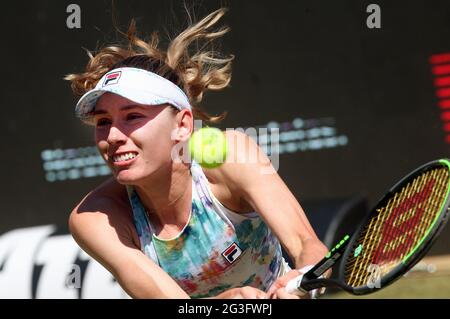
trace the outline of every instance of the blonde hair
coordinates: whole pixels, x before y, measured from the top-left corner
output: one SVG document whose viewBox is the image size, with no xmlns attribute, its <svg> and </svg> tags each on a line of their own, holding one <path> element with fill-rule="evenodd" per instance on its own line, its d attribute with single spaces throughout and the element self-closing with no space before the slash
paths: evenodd
<svg viewBox="0 0 450 319">
<path fill-rule="evenodd" d="M 112 45 L 101 48 L 95 55 L 88 50 L 89 60 L 83 73 L 66 75 L 65 79 L 71 82 L 71 87 L 74 94 L 80 96 L 93 88 L 105 73 L 115 68 L 127 66 L 145 69 L 166 78 L 182 88 L 188 97 L 193 109 L 193 116 L 208 122 L 216 123 L 220 121 L 226 116 L 226 112 L 213 117 L 201 109 L 199 104 L 202 100 L 204 92 L 208 90 L 221 90 L 229 85 L 231 78 L 231 62 L 235 56 L 221 57 L 213 50 L 205 50 L 214 40 L 219 38 L 230 30 L 227 26 L 214 31 L 209 31 L 226 12 L 224 7 L 211 13 L 200 21 L 190 26 L 173 39 L 165 50 L 158 47 L 159 39 L 157 32 L 152 32 L 150 41 L 146 42 L 136 35 L 136 24 L 134 18 L 130 23 L 127 33 L 121 33 L 127 35 L 128 45 Z M 190 54 L 190 48 L 193 43 L 197 45 L 196 52 Z"/>
</svg>

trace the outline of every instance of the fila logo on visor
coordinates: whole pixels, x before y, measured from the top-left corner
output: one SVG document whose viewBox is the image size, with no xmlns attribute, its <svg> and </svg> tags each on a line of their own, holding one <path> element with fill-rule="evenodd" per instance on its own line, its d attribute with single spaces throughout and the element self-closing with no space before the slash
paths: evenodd
<svg viewBox="0 0 450 319">
<path fill-rule="evenodd" d="M 237 244 L 238 243 L 233 242 L 222 254 L 227 261 L 232 264 L 233 262 L 237 260 L 240 255 L 242 254 L 242 250 L 240 248 Z"/>
<path fill-rule="evenodd" d="M 118 83 L 119 80 L 121 75 L 122 71 L 119 71 L 111 73 L 107 75 L 102 86 L 103 87 L 109 85 Z"/>
</svg>

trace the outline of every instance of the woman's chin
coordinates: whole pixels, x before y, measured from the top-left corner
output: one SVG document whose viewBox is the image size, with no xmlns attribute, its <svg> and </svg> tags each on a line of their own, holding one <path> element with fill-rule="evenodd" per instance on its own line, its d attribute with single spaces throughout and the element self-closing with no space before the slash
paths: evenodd
<svg viewBox="0 0 450 319">
<path fill-rule="evenodd" d="M 133 174 L 128 173 L 130 172 L 121 171 L 114 175 L 117 182 L 123 185 L 129 185 L 136 184 L 136 182 L 141 178 L 136 178 L 138 177 Z"/>
</svg>

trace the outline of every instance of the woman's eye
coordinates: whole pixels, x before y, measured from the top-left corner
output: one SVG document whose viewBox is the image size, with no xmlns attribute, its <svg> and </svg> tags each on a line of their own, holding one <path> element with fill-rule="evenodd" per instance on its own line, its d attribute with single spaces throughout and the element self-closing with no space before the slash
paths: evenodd
<svg viewBox="0 0 450 319">
<path fill-rule="evenodd" d="M 131 113 L 133 114 L 128 114 L 127 116 L 127 120 L 131 120 L 139 118 L 142 118 L 143 116 L 139 114 L 137 114 Z"/>
<path fill-rule="evenodd" d="M 96 126 L 98 127 L 99 126 L 103 126 L 107 125 L 110 121 L 107 119 L 99 119 L 97 122 Z"/>
</svg>

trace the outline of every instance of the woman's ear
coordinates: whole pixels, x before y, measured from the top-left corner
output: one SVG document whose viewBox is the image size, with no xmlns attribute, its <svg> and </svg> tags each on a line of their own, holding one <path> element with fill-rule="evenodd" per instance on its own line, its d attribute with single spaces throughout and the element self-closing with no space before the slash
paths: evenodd
<svg viewBox="0 0 450 319">
<path fill-rule="evenodd" d="M 175 128 L 174 133 L 171 138 L 179 142 L 183 142 L 188 141 L 192 133 L 193 129 L 193 116 L 192 111 L 187 109 L 182 109 L 184 110 L 179 111 L 176 116 L 176 130 Z"/>
</svg>

